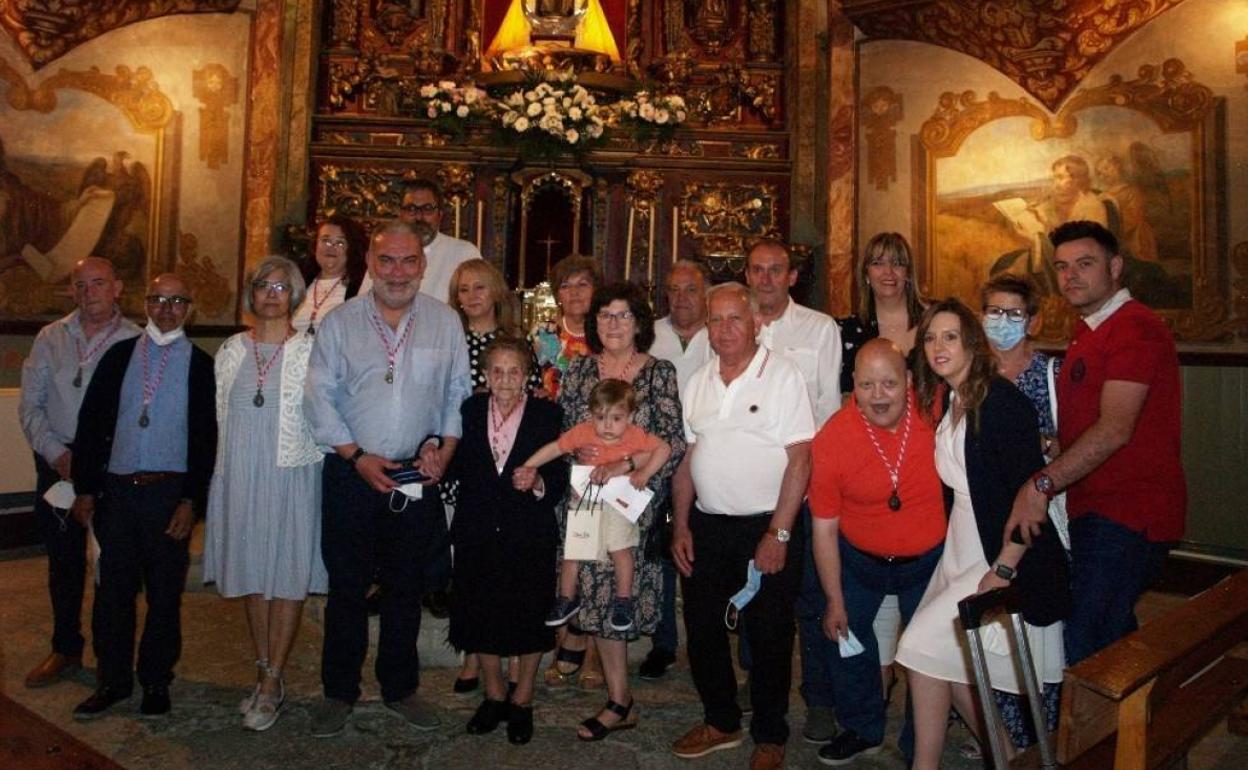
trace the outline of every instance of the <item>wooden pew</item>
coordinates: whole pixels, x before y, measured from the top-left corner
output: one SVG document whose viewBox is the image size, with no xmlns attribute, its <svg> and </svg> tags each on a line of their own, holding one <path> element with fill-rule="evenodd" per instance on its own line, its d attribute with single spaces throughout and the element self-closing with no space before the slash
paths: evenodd
<svg viewBox="0 0 1248 770">
<path fill-rule="evenodd" d="M 1248 569 L 1239 572 L 1152 621 L 1130 635 L 1065 671 L 1057 743 L 1057 760 L 1062 767 L 1094 769 L 1145 770 L 1168 767 L 1183 760 L 1188 750 L 1220 720 L 1238 709 L 1248 688 L 1248 659 L 1239 647 L 1248 637 Z M 1012 761 L 1011 767 L 1039 767 L 1038 754 L 1032 749 Z"/>
</svg>

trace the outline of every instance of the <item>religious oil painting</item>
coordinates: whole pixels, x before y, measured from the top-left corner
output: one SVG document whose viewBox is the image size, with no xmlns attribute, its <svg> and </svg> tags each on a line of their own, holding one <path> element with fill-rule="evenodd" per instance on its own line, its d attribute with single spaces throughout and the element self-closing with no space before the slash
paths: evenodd
<svg viewBox="0 0 1248 770">
<path fill-rule="evenodd" d="M 956 107 L 949 98 L 920 135 L 916 180 L 924 290 L 932 297 L 958 296 L 977 308 L 979 287 L 994 274 L 1009 273 L 1029 276 L 1041 290 L 1044 340 L 1066 339 L 1075 317 L 1059 294 L 1048 233 L 1063 222 L 1086 219 L 1103 225 L 1116 235 L 1124 261 L 1123 281 L 1134 297 L 1161 312 L 1183 339 L 1213 339 L 1219 335 L 1219 322 L 1201 305 L 1224 296 L 1216 287 L 1225 280 L 1225 255 L 1219 253 L 1214 165 L 1219 149 L 1216 99 L 1202 113 L 1175 115 L 1177 108 L 1146 101 L 1127 106 L 1110 98 L 1076 98 L 1054 117 L 1023 100 L 975 100 L 968 92 Z"/>
<path fill-rule="evenodd" d="M 57 91 L 56 108 L 47 112 L 6 110 L 0 129 L 0 320 L 49 320 L 72 309 L 68 280 L 74 263 L 91 253 L 111 260 L 125 285 L 121 306 L 128 315 L 142 316 L 142 293 L 158 254 L 167 253 L 160 241 L 160 200 L 166 195 L 162 171 L 163 132 L 137 128 L 121 110 L 105 108 L 97 96 L 70 89 Z"/>
</svg>

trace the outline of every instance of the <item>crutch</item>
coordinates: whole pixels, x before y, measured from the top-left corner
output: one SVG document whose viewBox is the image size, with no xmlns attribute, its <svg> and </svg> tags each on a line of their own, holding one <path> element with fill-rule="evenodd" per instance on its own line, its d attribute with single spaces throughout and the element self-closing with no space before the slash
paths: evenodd
<svg viewBox="0 0 1248 770">
<path fill-rule="evenodd" d="M 1041 694 L 1018 601 L 1017 589 L 1006 587 L 971 596 L 959 602 L 958 607 L 960 619 L 969 642 L 977 688 L 982 704 L 994 768 L 1004 770 L 1008 767 L 1000 714 L 993 695 L 980 630 L 986 616 L 1002 608 L 1009 614 L 1011 630 L 1016 642 L 1023 679 L 1032 717 L 1041 759 L 1040 767 L 1045 769 L 1057 767 L 1048 736 Z"/>
</svg>

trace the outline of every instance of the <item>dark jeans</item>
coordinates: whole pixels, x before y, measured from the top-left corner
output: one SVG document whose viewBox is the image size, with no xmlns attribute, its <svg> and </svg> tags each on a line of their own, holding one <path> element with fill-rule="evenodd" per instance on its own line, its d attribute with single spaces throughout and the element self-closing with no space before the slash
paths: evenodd
<svg viewBox="0 0 1248 770">
<path fill-rule="evenodd" d="M 807 504 L 803 504 L 798 525 L 805 539 L 802 581 L 796 609 L 801 650 L 801 665 L 802 677 L 800 692 L 807 708 L 835 708 L 835 701 L 833 683 L 832 658 L 837 655 L 837 645 L 823 632 L 822 621 L 826 605 L 826 599 L 814 561 L 810 511 Z"/>
<path fill-rule="evenodd" d="M 134 671 L 134 640 L 136 629 L 136 599 L 141 588 L 146 595 L 147 613 L 138 651 L 137 677 L 144 687 L 168 686 L 173 678 L 173 668 L 181 653 L 180 603 L 187 572 L 189 539 L 176 540 L 165 534 L 182 492 L 182 478 L 176 476 L 143 486 L 132 486 L 109 474 L 97 503 L 93 524 L 101 549 L 98 565 L 99 579 L 93 613 L 93 646 L 98 662 L 98 684 L 128 692 L 132 687 Z"/>
<path fill-rule="evenodd" d="M 423 593 L 449 590 L 452 570 L 451 544 L 444 505 L 439 498 L 436 505 L 421 506 L 420 514 L 425 520 L 426 544 L 423 574 Z M 440 498 L 435 487 L 424 490 L 425 496 Z"/>
<path fill-rule="evenodd" d="M 842 728 L 853 730 L 867 743 L 878 744 L 883 741 L 886 724 L 886 704 L 881 682 L 879 650 L 873 627 L 875 617 L 885 596 L 891 594 L 898 595 L 903 624 L 908 624 L 929 582 L 943 550 L 941 543 L 914 561 L 900 564 L 885 564 L 853 546 L 843 536 L 838 539 L 841 562 L 842 592 L 850 630 L 865 650 L 854 657 L 841 658 L 838 648 L 830 659 L 835 685 L 834 691 L 837 717 Z M 903 749 L 912 741 L 912 728 L 908 717 L 902 736 Z"/>
<path fill-rule="evenodd" d="M 356 472 L 351 464 L 334 454 L 326 456 L 323 473 L 322 552 L 329 580 L 322 662 L 322 683 L 326 697 L 354 704 L 360 694 L 361 669 L 368 648 L 368 610 L 365 597 L 376 573 L 381 587 L 380 628 L 375 670 L 385 701 L 401 700 L 415 691 L 420 683 L 417 643 L 421 620 L 420 601 L 422 594 L 425 556 L 429 553 L 429 531 L 436 517 L 444 520 L 442 504 L 435 489 L 426 488 L 421 500 L 410 500 L 401 512 L 390 511 L 391 495 L 375 492 Z M 400 504 L 401 496 L 395 492 L 395 502 Z"/>
<path fill-rule="evenodd" d="M 1145 535 L 1091 512 L 1070 522 L 1072 589 L 1072 610 L 1064 625 L 1066 666 L 1072 666 L 1135 630 L 1138 626 L 1134 608 L 1141 594 L 1157 577 L 1173 543 L 1149 542 Z"/>
<path fill-rule="evenodd" d="M 669 554 L 661 554 L 659 561 L 662 572 L 663 592 L 659 621 L 652 639 L 652 649 L 664 651 L 675 655 L 679 644 L 676 613 L 677 570 Z"/>
<path fill-rule="evenodd" d="M 741 711 L 736 701 L 737 688 L 724 612 L 730 597 L 745 585 L 748 563 L 769 526 L 770 515 L 735 517 L 705 514 L 694 509 L 690 522 L 696 559 L 691 576 L 684 579 L 684 613 L 691 672 L 704 707 L 705 721 L 720 731 L 731 732 L 740 729 Z M 795 632 L 794 605 L 801 577 L 802 536 L 799 529 L 790 541 L 785 566 L 779 573 L 762 577 L 760 590 L 742 613 L 745 633 L 751 647 L 753 659 L 749 682 L 753 713 L 749 730 L 756 743 L 785 744 L 789 733 L 786 718 L 791 681 L 792 651 Z"/>
<path fill-rule="evenodd" d="M 66 511 L 55 510 L 42 498 L 46 491 L 61 479 L 59 475 L 40 455 L 35 454 L 34 459 L 37 474 L 35 512 L 44 540 L 48 557 L 48 584 L 53 616 L 52 652 L 71 657 L 81 657 L 84 646 L 84 639 L 81 633 L 81 611 L 86 573 L 86 530 Z"/>
</svg>

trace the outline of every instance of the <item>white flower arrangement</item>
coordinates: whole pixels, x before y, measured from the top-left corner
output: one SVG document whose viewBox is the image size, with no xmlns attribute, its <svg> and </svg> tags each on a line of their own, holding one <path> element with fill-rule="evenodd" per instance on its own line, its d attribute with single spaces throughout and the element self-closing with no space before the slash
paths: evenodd
<svg viewBox="0 0 1248 770">
<path fill-rule="evenodd" d="M 688 116 L 686 102 L 678 95 L 656 95 L 646 91 L 639 91 L 630 99 L 621 100 L 618 105 L 620 118 L 665 127 L 673 127 L 684 122 Z"/>
<path fill-rule="evenodd" d="M 503 126 L 521 135 L 529 132 L 544 133 L 564 144 L 575 146 L 589 139 L 596 139 L 602 135 L 607 118 L 606 109 L 597 104 L 592 94 L 579 84 L 562 82 L 553 83 L 542 82 L 527 90 L 513 92 L 499 102 L 499 117 Z"/>
<path fill-rule="evenodd" d="M 440 118 L 453 116 L 461 120 L 468 120 L 473 114 L 488 115 L 493 112 L 493 103 L 486 92 L 472 85 L 459 86 L 454 81 L 444 80 L 434 84 L 426 84 L 419 89 L 419 95 L 424 102 L 425 117 L 436 120 Z"/>
</svg>

